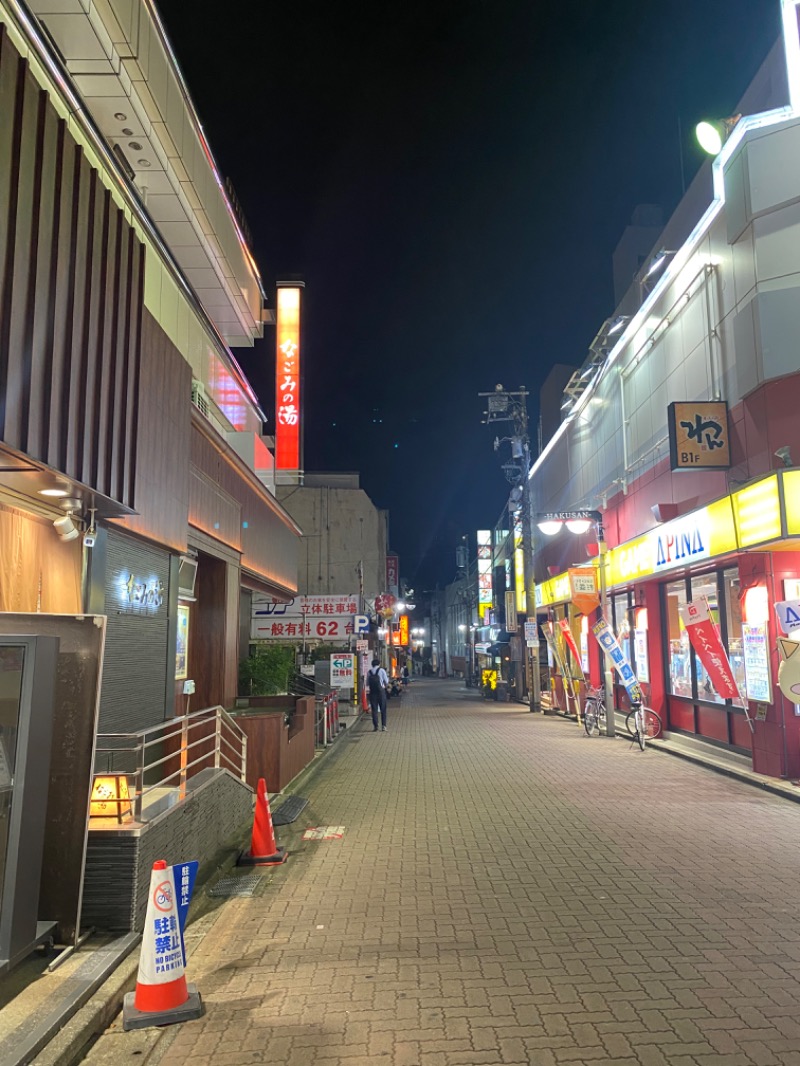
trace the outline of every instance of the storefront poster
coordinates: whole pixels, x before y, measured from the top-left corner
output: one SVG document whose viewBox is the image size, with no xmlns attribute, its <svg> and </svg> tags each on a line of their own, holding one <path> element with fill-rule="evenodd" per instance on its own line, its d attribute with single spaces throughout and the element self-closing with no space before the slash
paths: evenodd
<svg viewBox="0 0 800 1066">
<path fill-rule="evenodd" d="M 605 618 L 601 618 L 591 629 L 605 654 L 610 658 L 626 689 L 631 703 L 643 703 L 642 691 L 630 665 Z"/>
<path fill-rule="evenodd" d="M 176 669 L 175 680 L 185 680 L 188 676 L 188 645 L 189 623 L 189 606 L 180 604 L 177 609 Z"/>
<path fill-rule="evenodd" d="M 690 601 L 679 609 L 685 628 L 695 652 L 700 660 L 716 693 L 724 699 L 741 699 L 736 683 L 731 665 L 708 606 L 707 600 L 703 598 L 695 601 Z"/>
<path fill-rule="evenodd" d="M 766 624 L 752 625 L 742 624 L 746 693 L 748 699 L 764 703 L 772 703 L 772 690 L 769 659 L 769 650 L 767 644 L 767 628 Z"/>
<path fill-rule="evenodd" d="M 643 629 L 636 629 L 634 632 L 634 655 L 636 667 L 636 673 L 639 680 L 644 683 L 649 683 L 649 665 L 647 643 L 647 630 Z"/>
<path fill-rule="evenodd" d="M 583 675 L 583 669 L 581 657 L 568 620 L 564 618 L 559 620 L 559 625 L 561 629 L 566 643 L 574 659 L 576 665 L 581 676 Z"/>
<path fill-rule="evenodd" d="M 588 640 L 588 629 L 582 625 L 581 629 L 580 638 L 581 663 L 584 672 L 584 676 L 588 676 L 590 668 L 589 665 Z"/>
</svg>

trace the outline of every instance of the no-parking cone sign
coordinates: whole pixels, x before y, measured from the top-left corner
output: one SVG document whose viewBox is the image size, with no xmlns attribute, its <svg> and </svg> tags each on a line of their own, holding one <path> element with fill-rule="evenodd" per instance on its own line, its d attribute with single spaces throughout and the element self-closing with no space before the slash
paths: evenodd
<svg viewBox="0 0 800 1066">
<path fill-rule="evenodd" d="M 269 866 L 283 864 L 288 856 L 286 849 L 277 845 L 270 809 L 265 778 L 260 778 L 257 787 L 256 803 L 250 851 L 239 855 L 236 865 L 253 866 Z"/>
<path fill-rule="evenodd" d="M 194 985 L 187 985 L 184 970 L 184 954 L 173 870 L 163 859 L 153 864 L 137 982 L 135 993 L 125 994 L 123 1008 L 123 1027 L 125 1031 L 153 1026 L 161 1026 L 200 1017 L 203 1011 L 200 995 Z"/>
</svg>

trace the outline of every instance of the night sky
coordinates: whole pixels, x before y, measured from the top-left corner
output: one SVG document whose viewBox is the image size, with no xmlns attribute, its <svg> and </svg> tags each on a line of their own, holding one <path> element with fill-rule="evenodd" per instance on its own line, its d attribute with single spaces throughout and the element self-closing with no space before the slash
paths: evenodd
<svg viewBox="0 0 800 1066">
<path fill-rule="evenodd" d="M 480 391 L 525 385 L 535 394 L 554 362 L 581 363 L 600 324 L 614 310 L 611 255 L 637 203 L 660 203 L 668 217 L 681 195 L 681 127 L 686 183 L 702 161 L 691 132 L 699 118 L 728 116 L 779 33 L 779 0 L 460 0 L 409 4 L 257 0 L 157 0 L 218 164 L 232 181 L 252 231 L 253 249 L 269 293 L 276 279 L 293 273 L 305 278 L 306 470 L 358 470 L 374 503 L 390 509 L 391 543 L 401 556 L 401 573 L 418 589 L 453 580 L 455 544 L 462 533 L 495 524 L 508 493 L 490 428 L 481 425 Z M 274 331 L 252 351 L 236 350 L 274 429 Z"/>
</svg>

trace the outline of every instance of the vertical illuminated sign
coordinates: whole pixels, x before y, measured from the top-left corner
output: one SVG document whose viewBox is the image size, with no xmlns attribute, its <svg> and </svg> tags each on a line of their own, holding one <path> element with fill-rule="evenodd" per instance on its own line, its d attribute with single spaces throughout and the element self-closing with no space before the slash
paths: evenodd
<svg viewBox="0 0 800 1066">
<path fill-rule="evenodd" d="M 296 286 L 278 286 L 277 293 L 276 357 L 276 408 L 275 463 L 276 471 L 299 471 L 301 467 L 301 457 L 300 336 L 301 288 Z"/>
<path fill-rule="evenodd" d="M 479 615 L 482 622 L 486 613 L 492 607 L 492 560 L 491 531 L 483 530 L 477 532 L 477 553 L 479 600 Z"/>
<path fill-rule="evenodd" d="M 514 561 L 516 601 L 517 611 L 524 614 L 527 610 L 524 563 L 522 517 L 516 516 L 514 520 Z"/>
</svg>

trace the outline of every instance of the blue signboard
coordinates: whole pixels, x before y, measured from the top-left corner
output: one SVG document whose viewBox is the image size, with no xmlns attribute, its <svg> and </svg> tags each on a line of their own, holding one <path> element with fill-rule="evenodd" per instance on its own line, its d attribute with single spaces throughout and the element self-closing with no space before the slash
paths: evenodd
<svg viewBox="0 0 800 1066">
<path fill-rule="evenodd" d="M 199 865 L 197 860 L 172 866 L 173 874 L 177 897 L 178 918 L 183 956 L 184 968 L 186 965 L 186 955 L 184 939 L 184 931 L 193 889 Z"/>
<path fill-rule="evenodd" d="M 605 619 L 603 617 L 591 628 L 605 654 L 610 658 L 626 689 L 631 704 L 641 704 L 643 700 L 642 692 L 635 675 L 624 653 Z"/>
</svg>

